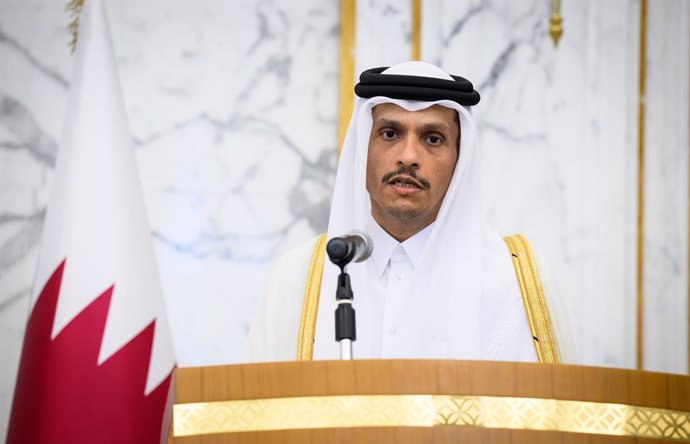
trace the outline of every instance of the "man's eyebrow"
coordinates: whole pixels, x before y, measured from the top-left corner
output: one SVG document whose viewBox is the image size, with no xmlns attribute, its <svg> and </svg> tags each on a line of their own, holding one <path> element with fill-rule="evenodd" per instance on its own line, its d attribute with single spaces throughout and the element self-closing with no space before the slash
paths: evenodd
<svg viewBox="0 0 690 444">
<path fill-rule="evenodd" d="M 451 129 L 447 124 L 439 122 L 435 122 L 433 123 L 428 123 L 424 124 L 421 128 L 423 132 L 436 131 L 445 131 L 450 133 Z"/>
<path fill-rule="evenodd" d="M 450 132 L 451 128 L 447 124 L 440 122 L 431 122 L 423 124 L 420 128 L 422 132 L 437 131 L 445 131 Z M 374 123 L 378 126 L 387 126 L 397 128 L 404 126 L 401 121 L 391 119 L 383 118 L 377 118 Z"/>
<path fill-rule="evenodd" d="M 400 121 L 384 118 L 377 118 L 374 123 L 380 126 L 401 127 L 402 123 Z"/>
</svg>

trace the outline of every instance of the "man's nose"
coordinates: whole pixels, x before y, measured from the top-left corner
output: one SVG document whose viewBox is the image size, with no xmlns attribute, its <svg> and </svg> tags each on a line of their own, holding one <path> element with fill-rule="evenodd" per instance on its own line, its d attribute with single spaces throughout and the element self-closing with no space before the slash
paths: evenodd
<svg viewBox="0 0 690 444">
<path fill-rule="evenodd" d="M 400 149 L 398 153 L 398 163 L 407 166 L 419 166 L 419 150 L 421 149 L 420 142 L 414 137 L 405 137 L 400 145 Z"/>
</svg>

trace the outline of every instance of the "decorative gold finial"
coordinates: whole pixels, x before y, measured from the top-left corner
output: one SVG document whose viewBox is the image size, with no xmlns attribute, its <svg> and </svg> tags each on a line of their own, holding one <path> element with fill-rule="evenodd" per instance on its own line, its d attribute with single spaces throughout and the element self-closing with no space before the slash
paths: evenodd
<svg viewBox="0 0 690 444">
<path fill-rule="evenodd" d="M 552 0 L 552 8 L 550 20 L 549 31 L 555 47 L 557 47 L 559 40 L 562 35 L 563 31 L 562 22 L 562 17 L 560 13 L 561 5 L 561 0 Z"/>
<path fill-rule="evenodd" d="M 69 12 L 71 16 L 71 20 L 67 28 L 71 35 L 70 47 L 72 54 L 75 51 L 77 43 L 78 38 L 79 22 L 80 15 L 84 4 L 84 0 L 70 0 L 65 7 L 65 10 Z"/>
</svg>

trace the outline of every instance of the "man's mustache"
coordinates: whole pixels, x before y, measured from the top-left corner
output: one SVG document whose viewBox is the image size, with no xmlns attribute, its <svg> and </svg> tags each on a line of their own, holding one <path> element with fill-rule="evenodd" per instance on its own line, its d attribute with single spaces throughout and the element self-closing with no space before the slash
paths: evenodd
<svg viewBox="0 0 690 444">
<path fill-rule="evenodd" d="M 384 175 L 382 179 L 382 183 L 388 183 L 397 176 L 406 176 L 414 180 L 421 188 L 426 190 L 430 188 L 430 182 L 424 178 L 417 175 L 416 171 L 416 167 L 411 165 L 409 166 L 401 166 L 394 171 L 389 172 Z"/>
</svg>

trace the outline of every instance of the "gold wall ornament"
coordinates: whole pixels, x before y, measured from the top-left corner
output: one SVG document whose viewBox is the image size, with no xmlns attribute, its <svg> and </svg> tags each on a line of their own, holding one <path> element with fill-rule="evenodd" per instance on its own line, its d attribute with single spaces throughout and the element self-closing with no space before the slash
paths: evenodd
<svg viewBox="0 0 690 444">
<path fill-rule="evenodd" d="M 644 215 L 645 201 L 644 196 L 645 182 L 645 114 L 646 80 L 646 68 L 647 48 L 646 44 L 647 26 L 647 0 L 640 0 L 639 29 L 639 65 L 638 70 L 639 74 L 638 85 L 638 160 L 637 195 L 637 212 L 636 285 L 636 368 L 640 370 L 644 369 Z"/>
<path fill-rule="evenodd" d="M 355 81 L 355 66 L 354 59 L 355 55 L 356 21 L 356 0 L 340 0 L 340 39 L 339 43 L 340 63 L 339 94 L 339 118 L 337 146 L 337 153 L 339 157 L 347 130 L 350 118 L 354 105 L 354 94 L 353 89 Z"/>
<path fill-rule="evenodd" d="M 415 61 L 421 60 L 421 24 L 422 4 L 422 0 L 412 0 L 412 9 L 411 32 L 411 59 Z"/>
<path fill-rule="evenodd" d="M 562 17 L 560 13 L 561 7 L 561 0 L 552 0 L 551 7 L 551 14 L 549 28 L 549 32 L 553 41 L 554 47 L 557 47 L 560 39 L 563 33 L 562 21 Z"/>
<path fill-rule="evenodd" d="M 67 28 L 71 35 L 70 48 L 72 54 L 76 49 L 78 38 L 78 33 L 80 20 L 80 16 L 83 8 L 84 0 L 70 0 L 65 7 L 65 10 L 69 12 L 71 17 L 70 23 L 69 23 Z"/>
<path fill-rule="evenodd" d="M 683 442 L 690 442 L 690 412 L 613 403 L 534 398 L 491 396 L 417 395 L 358 395 L 294 397 L 174 404 L 174 437 L 258 431 L 364 427 L 413 427 L 468 426 L 472 427 L 548 431 L 676 440 Z"/>
</svg>

